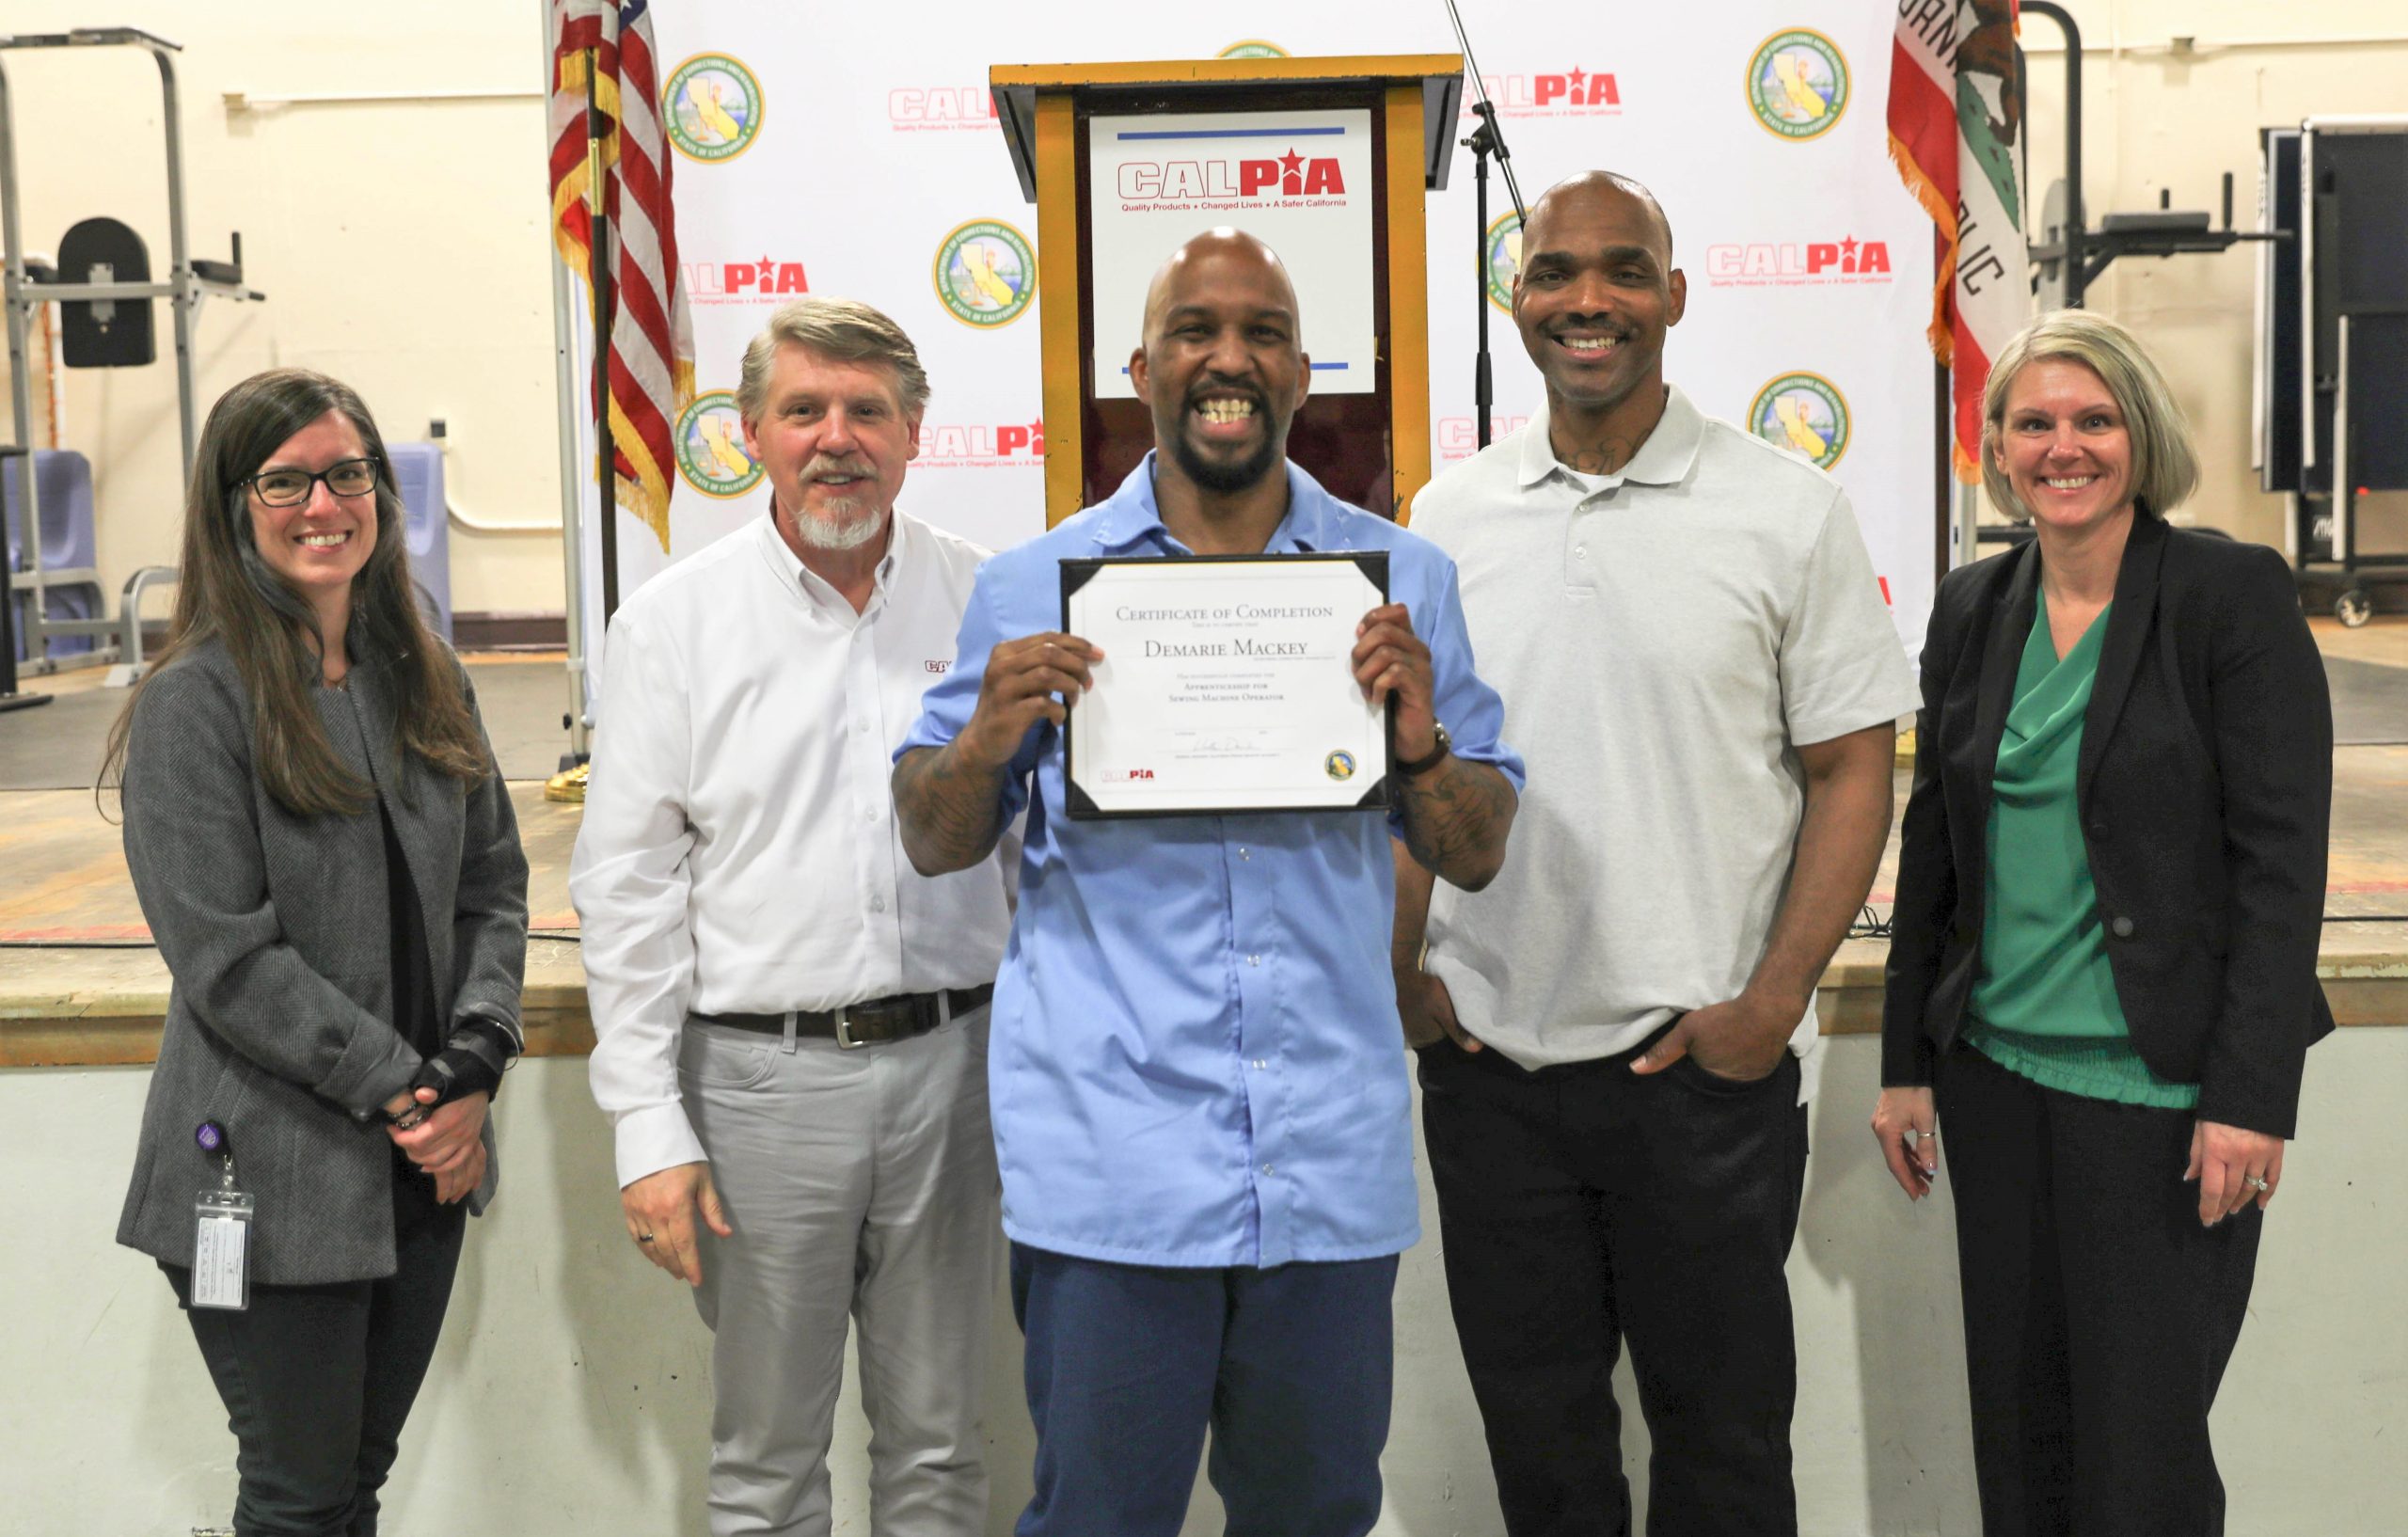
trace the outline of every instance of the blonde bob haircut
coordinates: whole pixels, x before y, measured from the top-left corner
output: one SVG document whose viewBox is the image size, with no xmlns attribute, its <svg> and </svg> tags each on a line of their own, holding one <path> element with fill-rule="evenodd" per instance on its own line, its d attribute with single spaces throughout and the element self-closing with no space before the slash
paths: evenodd
<svg viewBox="0 0 2408 1537">
<path fill-rule="evenodd" d="M 2132 334 L 2115 322 L 2085 310 L 2061 309 L 2043 314 L 2012 339 L 1994 361 L 1984 391 L 1981 467 L 1984 487 L 1994 507 L 2018 521 L 2031 521 L 2031 510 L 2021 504 L 1998 463 L 2009 389 L 2024 367 L 2045 360 L 2066 360 L 2085 366 L 2103 381 L 2123 415 L 2131 446 L 2132 502 L 2139 513 L 2161 517 L 2186 499 L 2198 483 L 2198 463 L 2184 416 L 2160 369 Z"/>
<path fill-rule="evenodd" d="M 881 364 L 893 372 L 902 412 L 910 419 L 922 415 L 931 391 L 913 342 L 894 320 L 871 306 L 850 299 L 811 296 L 786 303 L 772 313 L 765 329 L 749 343 L 742 361 L 736 402 L 742 420 L 756 425 L 767 404 L 769 372 L 780 345 L 796 344 L 823 359 L 839 362 Z"/>
</svg>

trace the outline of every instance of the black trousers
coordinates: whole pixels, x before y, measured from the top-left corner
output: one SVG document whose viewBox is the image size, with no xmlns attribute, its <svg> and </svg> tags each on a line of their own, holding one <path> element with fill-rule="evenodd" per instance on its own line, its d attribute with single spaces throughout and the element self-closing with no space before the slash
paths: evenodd
<svg viewBox="0 0 2408 1537">
<path fill-rule="evenodd" d="M 1636 1054 L 1529 1072 L 1493 1049 L 1469 1054 L 1444 1041 L 1421 1053 L 1425 1134 L 1437 1198 L 1451 1308 L 1485 1430 L 1507 1531 L 1513 1537 L 1626 1537 L 1634 1529 L 1611 1376 L 1625 1338 L 1653 1445 L 1646 1532 L 1657 1537 L 1783 1537 L 1798 1530 L 1789 1447 L 1797 1365 L 1784 1263 L 1798 1225 L 1808 1141 L 1796 1059 L 1787 1054 L 1768 1080 L 1744 1085 L 1714 1077 L 1687 1059 L 1645 1079 L 1628 1070 Z"/>
<path fill-rule="evenodd" d="M 232 1523 L 239 1537 L 375 1537 L 381 1489 L 396 1456 L 400 1434 L 434 1354 L 460 1255 L 467 1213 L 465 1204 L 436 1205 L 430 1179 L 398 1171 L 393 1194 L 398 1269 L 384 1279 L 305 1286 L 252 1286 L 247 1310 L 192 1309 L 189 1268 L 161 1264 L 183 1307 L 237 1438 L 239 1487 Z"/>
<path fill-rule="evenodd" d="M 2214 1537 L 2225 1529 L 2225 1496 L 2209 1440 L 2209 1412 L 2243 1321 L 2263 1220 L 2254 1206 L 2206 1229 L 2197 1219 L 2198 1187 L 2182 1180 L 2194 1118 L 2191 1112 L 2115 1104 L 2040 1087 L 1960 1043 L 1943 1061 L 1937 1088 L 1943 1157 L 1955 1204 L 1977 1482 L 1987 1537 Z"/>
</svg>

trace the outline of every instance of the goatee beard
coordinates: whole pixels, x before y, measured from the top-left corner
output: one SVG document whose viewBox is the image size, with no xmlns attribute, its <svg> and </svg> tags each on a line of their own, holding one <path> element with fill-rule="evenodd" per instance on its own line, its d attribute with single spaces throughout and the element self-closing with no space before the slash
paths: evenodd
<svg viewBox="0 0 2408 1537">
<path fill-rule="evenodd" d="M 831 552 L 853 551 L 884 537 L 887 519 L 877 515 L 851 516 L 863 504 L 847 499 L 832 504 L 832 515 L 823 517 L 799 506 L 789 515 L 799 540 L 811 547 Z"/>
<path fill-rule="evenodd" d="M 1267 434 L 1261 445 L 1245 459 L 1234 465 L 1221 464 L 1207 460 L 1183 432 L 1172 440 L 1173 458 L 1189 480 L 1202 489 L 1217 494 L 1231 494 L 1251 488 L 1261 482 L 1280 458 L 1283 447 Z"/>
</svg>

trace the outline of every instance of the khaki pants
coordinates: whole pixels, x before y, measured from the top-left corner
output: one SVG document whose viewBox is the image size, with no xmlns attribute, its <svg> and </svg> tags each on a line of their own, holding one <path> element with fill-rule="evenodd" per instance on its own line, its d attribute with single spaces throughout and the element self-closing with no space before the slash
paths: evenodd
<svg viewBox="0 0 2408 1537">
<path fill-rule="evenodd" d="M 984 1007 L 920 1038 L 848 1051 L 830 1039 L 780 1038 L 688 1020 L 678 1055 L 685 1107 L 707 1152 L 734 1236 L 721 1240 L 703 1229 L 698 1310 L 715 1333 L 713 1450 L 707 1501 L 712 1537 L 819 1537 L 831 1529 L 827 1460 L 849 1316 L 859 1323 L 863 1405 L 870 1425 L 872 1537 L 970 1537 L 983 1530 L 986 1498 L 982 1415 L 988 1332 L 1000 1253 L 999 1185 L 986 1101 L 987 1012 Z"/>
</svg>

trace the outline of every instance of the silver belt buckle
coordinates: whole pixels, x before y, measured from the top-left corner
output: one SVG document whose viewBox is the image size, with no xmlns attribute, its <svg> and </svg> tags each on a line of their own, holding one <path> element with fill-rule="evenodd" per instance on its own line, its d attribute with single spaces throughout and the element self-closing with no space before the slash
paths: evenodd
<svg viewBox="0 0 2408 1537">
<path fill-rule="evenodd" d="M 848 1051 L 858 1049 L 869 1043 L 854 1038 L 848 1007 L 841 1006 L 833 1010 L 835 1018 L 835 1038 L 841 1050 Z"/>
</svg>

